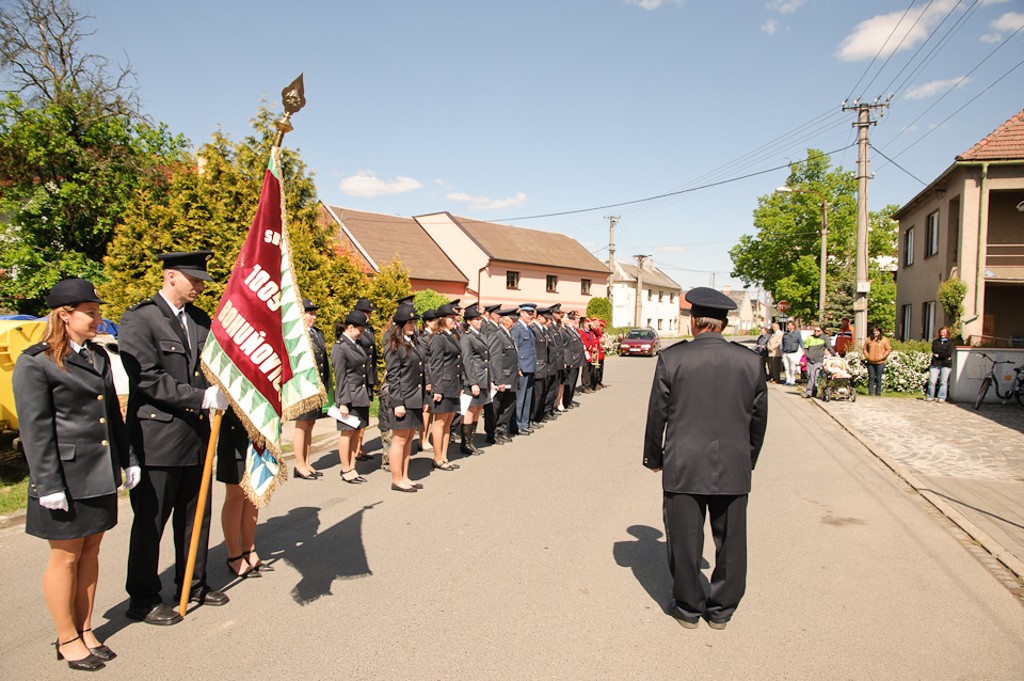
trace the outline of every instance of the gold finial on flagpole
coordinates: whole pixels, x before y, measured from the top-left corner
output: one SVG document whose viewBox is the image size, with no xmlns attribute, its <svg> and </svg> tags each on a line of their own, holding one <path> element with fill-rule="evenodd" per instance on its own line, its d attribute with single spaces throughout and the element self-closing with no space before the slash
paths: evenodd
<svg viewBox="0 0 1024 681">
<path fill-rule="evenodd" d="M 305 105 L 303 75 L 301 74 L 281 91 L 282 103 L 285 110 L 285 115 L 275 123 L 278 132 L 273 147 L 280 147 L 286 134 L 294 129 L 290 121 L 291 115 L 302 109 Z"/>
</svg>

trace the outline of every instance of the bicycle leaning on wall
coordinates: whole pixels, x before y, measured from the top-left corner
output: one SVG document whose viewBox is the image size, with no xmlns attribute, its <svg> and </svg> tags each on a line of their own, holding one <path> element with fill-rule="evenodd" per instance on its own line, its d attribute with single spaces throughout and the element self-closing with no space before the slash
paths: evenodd
<svg viewBox="0 0 1024 681">
<path fill-rule="evenodd" d="M 1011 379 L 1006 394 L 1000 392 L 999 384 L 999 378 L 996 373 L 996 366 L 1002 364 L 1013 364 L 1013 360 L 996 361 L 983 352 L 978 354 L 991 363 L 987 374 L 983 378 L 975 404 L 975 410 L 979 409 L 990 388 L 994 388 L 996 394 L 999 399 L 1005 400 L 1015 398 L 1018 404 L 1024 408 L 1024 368 L 1020 367 L 1014 368 L 1015 376 Z"/>
</svg>

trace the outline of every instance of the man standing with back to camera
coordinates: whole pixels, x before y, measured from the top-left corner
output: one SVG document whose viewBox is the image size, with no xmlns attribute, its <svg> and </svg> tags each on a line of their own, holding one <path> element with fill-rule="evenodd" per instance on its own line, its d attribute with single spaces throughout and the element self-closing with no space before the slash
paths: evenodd
<svg viewBox="0 0 1024 681">
<path fill-rule="evenodd" d="M 713 289 L 702 287 L 690 290 L 685 297 L 692 306 L 693 341 L 670 346 L 660 354 L 651 391 L 644 446 L 644 466 L 662 474 L 663 508 L 670 571 L 673 577 L 673 599 L 666 611 L 686 628 L 695 628 L 702 616 L 712 629 L 724 629 L 744 594 L 746 573 L 746 508 L 752 473 L 763 443 L 767 422 L 767 381 L 758 355 L 722 337 L 728 311 L 737 307 L 730 298 Z M 709 512 L 716 549 L 715 566 L 711 579 L 710 595 L 705 596 L 701 580 L 705 514 Z"/>
</svg>

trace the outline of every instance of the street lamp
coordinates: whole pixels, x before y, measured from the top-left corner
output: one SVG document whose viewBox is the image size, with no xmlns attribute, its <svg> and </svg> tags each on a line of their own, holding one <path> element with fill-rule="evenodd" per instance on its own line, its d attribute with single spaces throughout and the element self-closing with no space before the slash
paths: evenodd
<svg viewBox="0 0 1024 681">
<path fill-rule="evenodd" d="M 815 190 L 802 189 L 785 186 L 781 186 L 774 191 L 779 194 L 792 193 L 805 193 L 817 196 L 821 202 L 821 244 L 818 318 L 819 324 L 824 324 L 825 320 L 826 278 L 827 244 L 828 225 L 827 220 L 827 199 L 823 194 Z"/>
</svg>

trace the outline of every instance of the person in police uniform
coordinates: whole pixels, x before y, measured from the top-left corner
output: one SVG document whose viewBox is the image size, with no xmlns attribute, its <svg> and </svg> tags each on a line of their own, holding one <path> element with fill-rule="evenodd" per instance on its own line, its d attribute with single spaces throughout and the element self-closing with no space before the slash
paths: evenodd
<svg viewBox="0 0 1024 681">
<path fill-rule="evenodd" d="M 483 322 L 480 331 L 481 335 L 487 343 L 492 359 L 496 356 L 499 341 L 497 337 L 500 327 L 498 312 L 501 307 L 501 303 L 484 306 Z M 495 433 L 495 410 L 498 400 L 496 395 L 490 404 L 485 405 L 483 410 L 484 428 L 487 443 L 496 444 Z"/>
<path fill-rule="evenodd" d="M 557 303 L 549 307 L 544 317 L 545 328 L 549 336 L 550 354 L 549 380 L 546 389 L 544 409 L 545 418 L 550 419 L 557 418 L 560 412 L 558 408 L 563 383 L 565 376 L 565 364 L 564 360 L 565 348 L 565 340 L 561 330 L 560 322 L 562 315 L 561 304 Z"/>
<path fill-rule="evenodd" d="M 339 437 L 338 446 L 342 481 L 351 484 L 362 484 L 368 481 L 354 468 L 364 429 L 369 425 L 369 412 L 371 401 L 369 394 L 367 373 L 374 370 L 370 364 L 370 357 L 358 342 L 367 324 L 367 316 L 362 311 L 354 310 L 335 324 L 335 342 L 331 351 L 331 361 L 334 369 L 335 387 L 335 404 L 341 415 L 357 417 L 358 423 L 337 422 Z"/>
<path fill-rule="evenodd" d="M 767 423 L 767 384 L 758 355 L 722 337 L 728 311 L 737 307 L 729 297 L 713 289 L 702 287 L 690 290 L 685 297 L 692 307 L 693 342 L 674 344 L 659 355 L 649 401 L 642 465 L 662 474 L 663 510 L 674 599 L 666 611 L 685 627 L 694 629 L 702 616 L 713 629 L 724 629 L 744 594 L 746 575 L 746 509 L 752 474 L 762 446 Z M 709 513 L 716 549 L 716 557 L 709 596 L 704 596 L 701 573 L 705 515 Z"/>
<path fill-rule="evenodd" d="M 192 584 L 182 585 L 193 527 L 210 429 L 205 409 L 227 409 L 227 398 L 215 387 L 210 387 L 200 368 L 200 357 L 210 329 L 210 317 L 192 304 L 210 278 L 206 268 L 212 251 L 165 253 L 156 257 L 163 262 L 163 286 L 156 295 L 127 309 L 122 317 L 119 338 L 121 355 L 131 383 L 127 420 L 132 445 L 142 465 L 142 480 L 130 494 L 134 515 L 130 543 L 126 586 L 130 599 L 127 617 L 157 625 L 172 625 L 182 617 L 162 600 L 159 567 L 160 540 L 168 518 L 172 519 L 175 553 L 175 582 L 177 589 L 188 588 L 192 602 L 224 606 L 229 597 L 206 586 L 206 570 L 211 500 L 209 496 L 204 507 Z"/>
<path fill-rule="evenodd" d="M 408 476 L 409 463 L 413 435 L 422 425 L 423 406 L 425 402 L 425 350 L 416 338 L 415 322 L 420 318 L 410 302 L 399 305 L 392 319 L 393 327 L 384 336 L 384 351 L 386 370 L 384 385 L 388 394 L 387 406 L 382 409 L 390 412 L 392 436 L 388 453 L 392 481 L 391 490 L 403 492 L 415 492 L 423 486 L 414 482 Z"/>
<path fill-rule="evenodd" d="M 510 331 L 516 323 L 517 309 L 513 307 L 497 311 L 499 323 L 489 339 L 492 379 L 497 389 L 492 402 L 494 417 L 493 443 L 501 445 L 511 442 L 511 429 L 516 407 L 516 393 L 520 376 L 517 345 Z"/>
<path fill-rule="evenodd" d="M 57 660 L 64 659 L 73 670 L 98 671 L 117 655 L 95 638 L 91 620 L 99 569 L 99 550 L 105 532 L 116 525 L 118 515 L 117 488 L 121 483 L 121 469 L 125 468 L 125 488 L 136 486 L 142 473 L 130 447 L 115 388 L 109 356 L 102 347 L 92 342 L 102 321 L 99 308 L 101 303 L 91 282 L 73 277 L 57 283 L 46 298 L 49 313 L 45 339 L 19 354 L 11 380 L 25 457 L 29 468 L 28 502 L 25 517 L 25 533 L 49 540 L 50 554 L 43 582 L 44 595 L 57 631 Z"/>
<path fill-rule="evenodd" d="M 574 398 L 581 370 L 585 363 L 585 351 L 582 339 L 578 329 L 578 312 L 572 311 L 567 315 L 563 325 L 565 344 L 566 377 L 564 383 L 563 399 L 561 405 L 563 411 L 575 407 Z"/>
<path fill-rule="evenodd" d="M 354 307 L 354 311 L 361 313 L 365 316 L 365 322 L 362 332 L 356 341 L 368 356 L 370 361 L 366 379 L 367 393 L 371 403 L 374 397 L 374 392 L 377 382 L 377 367 L 378 357 L 373 329 L 370 323 L 372 313 L 378 309 L 372 302 L 365 298 L 359 298 Z M 364 446 L 361 432 L 356 455 L 356 460 L 365 461 L 370 458 L 364 453 Z"/>
<path fill-rule="evenodd" d="M 536 370 L 534 376 L 534 387 L 531 410 L 530 429 L 541 428 L 546 420 L 544 413 L 544 407 L 546 402 L 548 383 L 551 378 L 551 339 L 544 323 L 548 319 L 544 316 L 549 313 L 547 308 L 537 308 L 531 322 L 530 327 L 534 335 L 536 358 Z"/>
<path fill-rule="evenodd" d="M 464 314 L 467 326 L 460 340 L 463 372 L 463 392 L 471 396 L 461 427 L 460 451 L 465 454 L 479 455 L 482 451 L 474 445 L 474 437 L 482 411 L 492 400 L 490 393 L 493 382 L 492 377 L 489 345 L 480 332 L 485 318 L 475 302 L 466 307 Z"/>
</svg>

